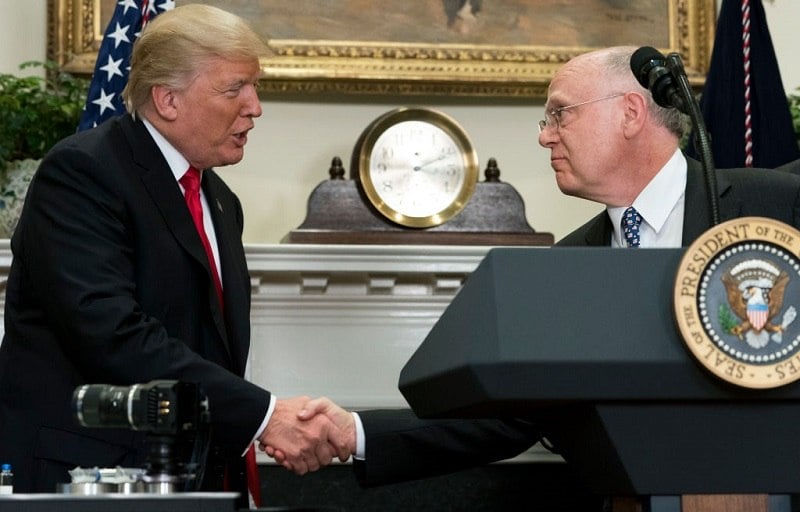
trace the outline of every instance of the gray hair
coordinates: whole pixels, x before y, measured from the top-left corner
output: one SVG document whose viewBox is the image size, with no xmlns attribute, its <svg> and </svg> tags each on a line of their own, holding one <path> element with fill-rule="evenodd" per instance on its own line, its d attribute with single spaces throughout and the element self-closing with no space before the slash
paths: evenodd
<svg viewBox="0 0 800 512">
<path fill-rule="evenodd" d="M 134 44 L 131 60 L 131 68 L 128 82 L 122 94 L 128 111 L 134 115 L 150 102 L 150 92 L 153 86 L 160 85 L 181 89 L 189 85 L 209 59 L 219 57 L 234 60 L 256 60 L 267 52 L 267 47 L 259 36 L 239 17 L 215 7 L 198 4 L 187 4 L 161 14 L 148 24 Z"/>
<path fill-rule="evenodd" d="M 675 108 L 663 108 L 656 103 L 649 90 L 641 86 L 631 70 L 630 61 L 636 47 L 626 47 L 611 48 L 606 55 L 604 63 L 610 75 L 619 77 L 629 84 L 630 89 L 639 92 L 646 98 L 649 111 L 657 125 L 665 127 L 680 139 L 688 129 L 689 121 L 687 116 Z"/>
</svg>

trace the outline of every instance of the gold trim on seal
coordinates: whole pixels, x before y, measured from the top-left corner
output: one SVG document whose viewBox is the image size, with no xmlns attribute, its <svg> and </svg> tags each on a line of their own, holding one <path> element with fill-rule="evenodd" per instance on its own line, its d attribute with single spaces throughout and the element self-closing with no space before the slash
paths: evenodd
<svg viewBox="0 0 800 512">
<path fill-rule="evenodd" d="M 800 380 L 800 319 L 794 324 L 795 307 L 800 307 L 800 293 L 783 293 L 790 288 L 796 290 L 800 279 L 800 231 L 788 225 L 771 219 L 758 217 L 744 217 L 724 222 L 706 231 L 688 248 L 679 265 L 674 288 L 674 312 L 681 336 L 690 352 L 698 362 L 714 375 L 737 386 L 756 389 L 775 388 Z M 750 315 L 747 297 L 756 296 L 752 290 L 757 290 L 759 302 L 766 297 L 766 304 L 782 305 L 779 312 L 769 308 L 769 320 Z M 752 311 L 757 311 L 759 304 L 754 304 Z"/>
</svg>

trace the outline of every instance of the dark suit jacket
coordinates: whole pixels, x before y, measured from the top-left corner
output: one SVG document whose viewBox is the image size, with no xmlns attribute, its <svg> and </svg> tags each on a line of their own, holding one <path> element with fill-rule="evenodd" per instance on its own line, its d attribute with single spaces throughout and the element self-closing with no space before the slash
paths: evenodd
<svg viewBox="0 0 800 512">
<path fill-rule="evenodd" d="M 716 172 L 720 222 L 746 216 L 758 216 L 772 218 L 800 228 L 800 178 L 789 173 L 772 171 L 764 169 L 723 169 Z M 685 213 L 683 227 L 683 245 L 688 246 L 702 233 L 712 226 L 712 216 L 701 165 L 695 160 L 687 159 L 688 169 L 685 202 Z M 613 235 L 613 227 L 607 213 L 603 211 L 557 243 L 562 246 L 609 246 Z"/>
<path fill-rule="evenodd" d="M 777 170 L 791 173 L 796 174 L 800 174 L 800 159 L 794 160 L 775 168 Z"/>
<path fill-rule="evenodd" d="M 473 420 L 426 421 L 416 418 L 410 410 L 360 411 L 366 435 L 366 461 L 356 462 L 353 469 L 363 485 L 375 485 L 434 475 L 515 456 L 539 440 L 541 423 L 534 418 L 529 421 Z M 787 173 L 762 169 L 732 169 L 717 171 L 720 217 L 721 221 L 744 216 L 760 216 L 772 218 L 800 228 L 800 178 Z M 699 163 L 689 159 L 682 244 L 687 245 L 712 226 L 711 209 L 707 200 L 704 177 Z M 610 246 L 613 230 L 608 214 L 604 211 L 560 241 L 557 245 L 588 246 Z"/>
<path fill-rule="evenodd" d="M 0 351 L 0 460 L 14 465 L 16 490 L 53 492 L 56 481 L 69 481 L 64 470 L 79 466 L 143 465 L 142 435 L 126 429 L 89 429 L 76 426 L 70 408 L 73 389 L 85 383 L 128 385 L 164 378 L 199 383 L 208 397 L 216 450 L 241 467 L 241 455 L 265 416 L 270 394 L 242 379 L 249 347 L 250 282 L 241 238 L 243 218 L 240 202 L 212 169 L 204 172 L 203 187 L 209 202 L 219 245 L 225 304 L 224 314 L 215 295 L 207 258 L 176 180 L 142 122 L 124 116 L 70 137 L 58 144 L 44 159 L 31 184 L 21 218 L 12 240 L 13 259 L 6 292 L 5 335 Z"/>
<path fill-rule="evenodd" d="M 362 485 L 371 486 L 429 477 L 513 457 L 528 449 L 541 438 L 540 425 L 534 420 L 461 419 L 443 420 L 421 420 L 409 409 L 377 410 L 359 412 L 366 435 L 366 461 L 354 460 L 354 470 L 357 478 Z"/>
</svg>

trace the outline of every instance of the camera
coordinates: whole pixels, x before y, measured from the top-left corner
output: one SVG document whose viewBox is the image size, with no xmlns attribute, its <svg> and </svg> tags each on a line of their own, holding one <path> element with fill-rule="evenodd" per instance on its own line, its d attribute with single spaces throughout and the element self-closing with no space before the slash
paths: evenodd
<svg viewBox="0 0 800 512">
<path fill-rule="evenodd" d="M 73 391 L 72 408 L 75 419 L 81 426 L 93 428 L 125 428 L 146 433 L 147 453 L 144 481 L 149 487 L 149 492 L 164 494 L 181 490 L 192 490 L 200 485 L 210 437 L 210 416 L 207 398 L 197 384 L 168 380 L 156 380 L 148 383 L 131 385 L 127 387 L 103 384 L 89 384 L 78 387 Z"/>
<path fill-rule="evenodd" d="M 144 384 L 137 384 L 127 387 L 102 384 L 87 384 L 74 389 L 72 405 L 75 417 L 79 424 L 86 427 L 105 428 L 129 428 L 135 430 L 167 435 L 177 435 L 184 431 L 196 430 L 200 424 L 208 420 L 208 401 L 202 394 L 196 384 L 165 380 L 159 380 Z"/>
</svg>

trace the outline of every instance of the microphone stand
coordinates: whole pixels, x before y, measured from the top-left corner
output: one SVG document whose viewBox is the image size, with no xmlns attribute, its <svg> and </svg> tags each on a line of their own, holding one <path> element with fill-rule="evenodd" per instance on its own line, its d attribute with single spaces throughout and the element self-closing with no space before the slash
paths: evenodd
<svg viewBox="0 0 800 512">
<path fill-rule="evenodd" d="M 717 182 L 709 135 L 697 102 L 694 97 L 680 57 L 677 53 L 670 53 L 666 58 L 666 65 L 678 84 L 680 92 L 684 99 L 684 105 L 688 107 L 688 113 L 694 126 L 695 140 L 695 147 L 700 156 L 707 188 L 708 200 L 711 209 L 712 225 L 720 224 Z"/>
</svg>

